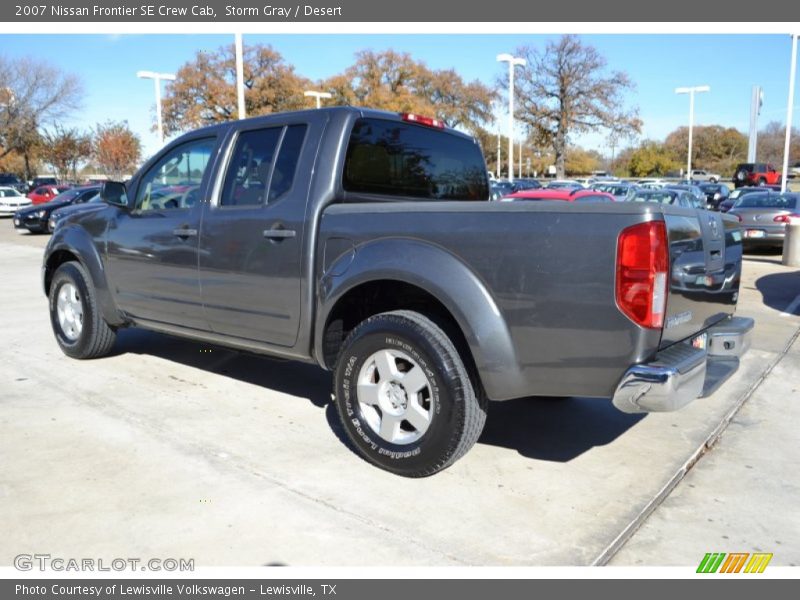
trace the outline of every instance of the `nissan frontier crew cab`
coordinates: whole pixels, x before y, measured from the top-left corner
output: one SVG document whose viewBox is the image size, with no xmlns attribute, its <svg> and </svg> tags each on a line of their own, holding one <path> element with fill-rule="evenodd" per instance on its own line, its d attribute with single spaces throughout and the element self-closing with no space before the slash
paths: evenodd
<svg viewBox="0 0 800 600">
<path fill-rule="evenodd" d="M 451 465 L 477 442 L 486 418 L 487 402 L 534 396 L 577 396 L 606 398 L 624 412 L 669 411 L 709 394 L 737 369 L 754 321 L 734 316 L 740 280 L 742 249 L 738 220 L 718 213 L 655 203 L 572 203 L 553 201 L 490 202 L 485 160 L 475 140 L 426 117 L 341 107 L 273 115 L 211 126 L 181 136 L 155 156 L 125 185 L 108 181 L 101 192 L 106 207 L 69 216 L 59 223 L 44 255 L 43 282 L 56 341 L 67 355 L 84 360 L 109 354 L 119 328 L 140 327 L 258 353 L 309 362 L 334 372 L 335 404 L 343 426 L 357 451 L 377 466 L 403 476 L 427 476 Z"/>
</svg>

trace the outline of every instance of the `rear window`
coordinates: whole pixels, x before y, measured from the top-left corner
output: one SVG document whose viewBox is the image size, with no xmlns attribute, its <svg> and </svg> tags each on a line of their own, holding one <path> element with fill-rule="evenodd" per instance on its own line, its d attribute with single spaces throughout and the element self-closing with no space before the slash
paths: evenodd
<svg viewBox="0 0 800 600">
<path fill-rule="evenodd" d="M 484 159 L 479 147 L 471 140 L 428 127 L 381 119 L 366 118 L 356 121 L 348 146 L 343 176 L 344 190 L 351 192 L 417 198 L 427 200 L 489 200 L 489 188 Z"/>
<path fill-rule="evenodd" d="M 769 208 L 789 210 L 794 210 L 797 205 L 797 195 L 761 194 L 749 194 L 742 197 L 736 204 L 736 208 Z"/>
<path fill-rule="evenodd" d="M 631 201 L 640 202 L 652 202 L 664 204 L 673 204 L 675 196 L 672 194 L 664 192 L 660 193 L 655 191 L 655 193 L 639 194 L 634 195 L 631 199 Z"/>
</svg>

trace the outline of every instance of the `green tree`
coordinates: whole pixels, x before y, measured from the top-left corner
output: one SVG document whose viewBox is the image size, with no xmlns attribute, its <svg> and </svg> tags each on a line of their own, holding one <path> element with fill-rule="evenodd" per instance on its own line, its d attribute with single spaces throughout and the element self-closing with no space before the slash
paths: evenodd
<svg viewBox="0 0 800 600">
<path fill-rule="evenodd" d="M 662 144 L 658 142 L 650 140 L 646 140 L 639 145 L 636 149 L 632 151 L 628 160 L 628 170 L 631 176 L 635 177 L 656 176 L 662 176 L 679 168 L 679 163 L 672 156 L 668 149 Z"/>
<path fill-rule="evenodd" d="M 528 46 L 518 48 L 515 54 L 526 59 L 527 67 L 517 70 L 515 98 L 518 108 L 517 116 L 528 127 L 539 144 L 551 147 L 555 157 L 555 164 L 558 177 L 564 177 L 568 146 L 573 135 L 602 130 L 614 131 L 617 136 L 640 132 L 641 124 L 637 110 L 625 108 L 624 94 L 635 86 L 624 72 L 606 72 L 606 61 L 594 47 L 583 44 L 577 36 L 565 35 L 556 41 L 548 42 L 543 50 Z M 498 82 L 507 89 L 506 77 Z"/>
</svg>

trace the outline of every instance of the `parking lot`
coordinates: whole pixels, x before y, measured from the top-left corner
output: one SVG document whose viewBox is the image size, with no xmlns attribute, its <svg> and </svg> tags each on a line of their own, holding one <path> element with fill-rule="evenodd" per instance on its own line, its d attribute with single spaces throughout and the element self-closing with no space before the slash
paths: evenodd
<svg viewBox="0 0 800 600">
<path fill-rule="evenodd" d="M 138 330 L 123 331 L 113 357 L 82 363 L 63 356 L 52 337 L 38 269 L 47 236 L 19 235 L 5 219 L 0 224 L 3 281 L 0 304 L 3 337 L 0 445 L 3 467 L 0 477 L 0 565 L 10 565 L 17 553 L 44 553 L 64 557 L 178 557 L 195 559 L 197 566 L 244 565 L 512 565 L 697 564 L 696 549 L 735 551 L 757 548 L 775 552 L 774 565 L 799 561 L 800 529 L 791 514 L 781 520 L 768 508 L 741 504 L 748 519 L 723 521 L 737 547 L 723 546 L 704 511 L 717 500 L 686 491 L 685 481 L 699 487 L 714 481 L 716 448 L 706 452 L 740 409 L 762 425 L 760 441 L 771 445 L 759 459 L 757 444 L 752 447 L 748 471 L 732 480 L 730 493 L 748 499 L 762 489 L 770 473 L 757 473 L 774 452 L 788 479 L 798 460 L 798 440 L 786 438 L 780 411 L 746 413 L 776 373 L 786 385 L 770 388 L 783 401 L 790 401 L 792 370 L 781 369 L 800 328 L 800 270 L 782 266 L 778 254 L 749 254 L 745 262 L 738 313 L 756 318 L 753 345 L 736 374 L 717 393 L 678 412 L 643 416 L 622 414 L 603 400 L 532 398 L 491 405 L 487 427 L 475 448 L 453 467 L 431 478 L 406 480 L 369 466 L 349 449 L 331 403 L 329 374 L 311 366 L 265 358 Z M 779 487 L 782 507 L 797 490 L 791 485 Z M 659 545 L 668 537 L 675 538 L 668 554 Z"/>
</svg>

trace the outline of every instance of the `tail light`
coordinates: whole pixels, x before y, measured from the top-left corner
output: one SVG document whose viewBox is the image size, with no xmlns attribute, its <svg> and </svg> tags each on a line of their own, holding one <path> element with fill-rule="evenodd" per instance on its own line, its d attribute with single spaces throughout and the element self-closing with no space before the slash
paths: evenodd
<svg viewBox="0 0 800 600">
<path fill-rule="evenodd" d="M 773 221 L 777 223 L 790 223 L 792 219 L 800 219 L 800 215 L 796 214 L 790 214 L 786 215 L 781 215 L 774 217 Z"/>
<path fill-rule="evenodd" d="M 410 113 L 401 113 L 401 117 L 403 121 L 410 122 L 431 127 L 439 128 L 443 129 L 445 126 L 444 122 L 440 120 Z"/>
<path fill-rule="evenodd" d="M 624 314 L 638 325 L 648 328 L 659 328 L 663 326 L 666 302 L 668 263 L 668 245 L 665 225 L 663 221 L 651 221 L 626 228 L 620 234 L 618 240 L 616 272 L 616 298 L 617 304 Z"/>
</svg>

